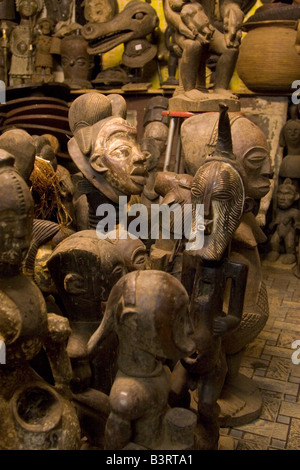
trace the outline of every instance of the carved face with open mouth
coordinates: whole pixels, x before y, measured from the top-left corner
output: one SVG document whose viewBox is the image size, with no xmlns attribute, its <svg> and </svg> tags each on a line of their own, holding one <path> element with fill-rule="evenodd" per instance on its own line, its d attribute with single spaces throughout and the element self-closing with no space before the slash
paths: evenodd
<svg viewBox="0 0 300 470">
<path fill-rule="evenodd" d="M 117 15 L 110 21 L 102 23 L 87 23 L 81 30 L 82 36 L 89 42 L 88 53 L 94 55 L 104 53 L 123 43 L 133 39 L 143 38 L 152 32 L 158 26 L 159 20 L 153 7 L 147 3 L 139 0 L 134 0 L 125 6 L 123 11 Z"/>
</svg>

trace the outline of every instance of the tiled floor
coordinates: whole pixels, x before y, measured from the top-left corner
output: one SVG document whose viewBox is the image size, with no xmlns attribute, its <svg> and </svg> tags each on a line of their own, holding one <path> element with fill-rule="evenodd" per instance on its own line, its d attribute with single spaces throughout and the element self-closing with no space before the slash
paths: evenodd
<svg viewBox="0 0 300 470">
<path fill-rule="evenodd" d="M 294 450 L 300 450 L 300 365 L 292 363 L 292 355 L 297 352 L 291 346 L 295 340 L 300 340 L 300 280 L 292 274 L 291 267 L 286 267 L 278 262 L 272 265 L 263 263 L 263 273 L 268 292 L 270 314 L 266 325 L 255 341 L 248 346 L 242 362 L 241 373 L 255 380 L 261 392 L 263 399 L 263 409 L 259 418 L 248 424 L 233 428 L 221 428 L 221 435 L 230 436 L 234 439 L 235 450 L 273 450 L 277 449 Z"/>
</svg>

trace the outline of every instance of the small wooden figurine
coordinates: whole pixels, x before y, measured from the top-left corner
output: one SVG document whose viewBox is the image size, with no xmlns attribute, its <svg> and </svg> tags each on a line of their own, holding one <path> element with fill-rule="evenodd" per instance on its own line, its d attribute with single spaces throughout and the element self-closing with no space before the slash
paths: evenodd
<svg viewBox="0 0 300 470">
<path fill-rule="evenodd" d="M 299 200 L 299 194 L 289 178 L 286 178 L 283 183 L 278 186 L 277 193 L 277 206 L 275 220 L 270 224 L 270 228 L 275 228 L 275 231 L 271 237 L 270 242 L 271 251 L 267 254 L 266 259 L 270 261 L 276 261 L 280 256 L 280 247 L 282 241 L 284 244 L 284 253 L 281 257 L 281 262 L 284 264 L 293 264 L 296 260 L 296 226 L 299 227 L 300 219 L 300 212 L 295 205 L 295 202 Z"/>
<path fill-rule="evenodd" d="M 151 271 L 135 271 L 124 276 L 113 288 L 109 297 L 103 321 L 88 343 L 88 349 L 90 354 L 96 351 L 109 333 L 115 331 L 119 339 L 118 371 L 109 396 L 111 411 L 106 424 L 105 435 L 105 446 L 106 450 L 119 449 L 195 449 L 195 435 L 196 415 L 189 410 L 175 408 L 171 410 L 168 405 L 168 396 L 170 388 L 169 370 L 163 366 L 162 358 L 177 360 L 193 352 L 195 345 L 191 337 L 192 330 L 188 310 L 189 299 L 183 285 L 168 273 L 149 270 Z"/>
<path fill-rule="evenodd" d="M 9 82 L 10 86 L 13 86 L 31 82 L 34 71 L 34 53 L 35 35 L 34 28 L 37 15 L 42 11 L 43 5 L 43 0 L 16 0 L 16 6 L 21 18 L 20 24 L 14 28 L 10 36 L 10 41 L 11 63 L 9 73 Z"/>
</svg>

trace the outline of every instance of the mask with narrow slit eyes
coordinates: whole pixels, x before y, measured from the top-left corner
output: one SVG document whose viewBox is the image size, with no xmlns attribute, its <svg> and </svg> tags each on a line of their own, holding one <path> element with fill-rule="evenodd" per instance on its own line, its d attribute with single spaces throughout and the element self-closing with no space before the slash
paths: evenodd
<svg viewBox="0 0 300 470">
<path fill-rule="evenodd" d="M 193 207 L 193 225 L 195 230 L 195 204 L 204 204 L 204 246 L 198 251 L 201 258 L 205 260 L 215 260 L 217 261 L 221 259 L 233 235 L 239 224 L 243 210 L 245 194 L 243 182 L 240 175 L 236 169 L 229 163 L 221 161 L 210 161 L 199 168 L 194 178 L 191 191 L 191 199 Z"/>
</svg>

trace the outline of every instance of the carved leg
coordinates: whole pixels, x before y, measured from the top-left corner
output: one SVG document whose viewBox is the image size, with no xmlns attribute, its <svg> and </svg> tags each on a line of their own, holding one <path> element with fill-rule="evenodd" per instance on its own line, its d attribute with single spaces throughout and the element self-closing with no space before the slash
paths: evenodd
<svg viewBox="0 0 300 470">
<path fill-rule="evenodd" d="M 281 261 L 284 264 L 292 264 L 296 262 L 295 247 L 295 230 L 291 227 L 288 233 L 284 239 L 286 254 L 282 256 Z"/>
</svg>

